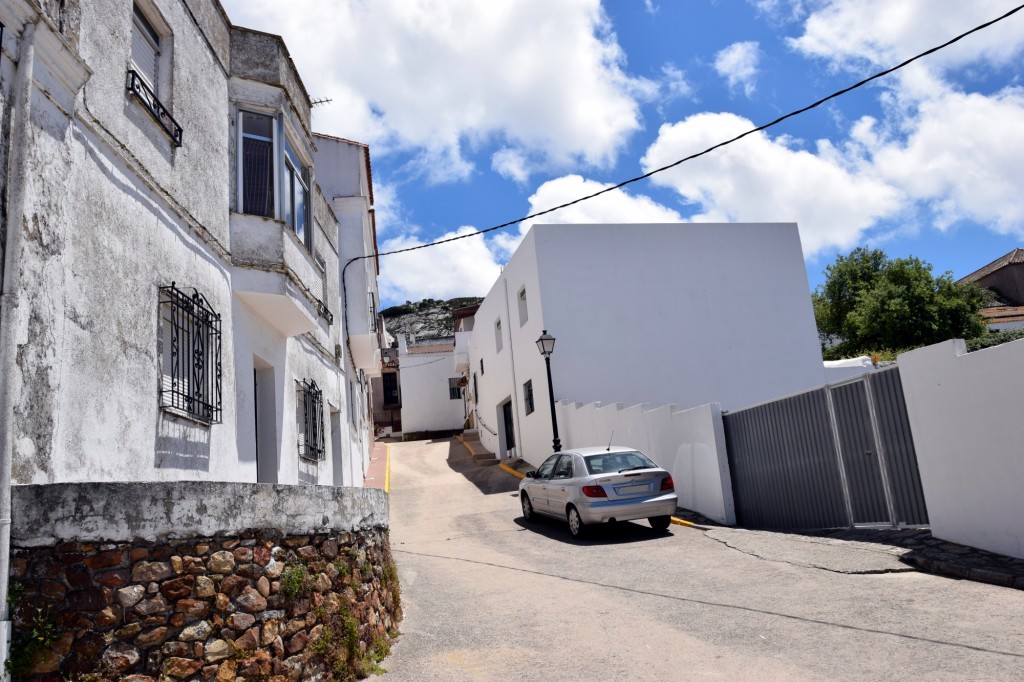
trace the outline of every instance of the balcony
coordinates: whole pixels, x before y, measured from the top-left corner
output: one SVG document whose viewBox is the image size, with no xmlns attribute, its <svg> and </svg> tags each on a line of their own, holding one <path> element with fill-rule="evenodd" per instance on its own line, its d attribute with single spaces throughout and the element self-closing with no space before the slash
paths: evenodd
<svg viewBox="0 0 1024 682">
<path fill-rule="evenodd" d="M 311 256 L 286 225 L 279 221 L 257 216 L 232 213 L 230 220 L 231 247 L 234 264 L 232 275 L 233 291 L 271 326 L 284 336 L 289 337 L 312 331 L 320 325 L 319 303 L 314 292 L 323 292 L 323 275 Z"/>
</svg>

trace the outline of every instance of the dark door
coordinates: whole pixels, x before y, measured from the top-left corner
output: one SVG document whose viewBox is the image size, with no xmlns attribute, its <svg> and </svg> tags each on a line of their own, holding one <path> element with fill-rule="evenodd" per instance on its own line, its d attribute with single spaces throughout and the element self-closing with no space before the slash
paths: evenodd
<svg viewBox="0 0 1024 682">
<path fill-rule="evenodd" d="M 506 454 L 515 448 L 516 444 L 514 432 L 514 425 L 512 403 L 510 401 L 503 404 L 502 408 L 503 412 L 503 418 L 505 441 L 505 446 Z"/>
<path fill-rule="evenodd" d="M 867 395 L 863 380 L 854 383 L 837 386 L 831 388 L 844 471 L 847 481 L 854 524 L 891 523 L 878 453 L 872 429 Z"/>
</svg>

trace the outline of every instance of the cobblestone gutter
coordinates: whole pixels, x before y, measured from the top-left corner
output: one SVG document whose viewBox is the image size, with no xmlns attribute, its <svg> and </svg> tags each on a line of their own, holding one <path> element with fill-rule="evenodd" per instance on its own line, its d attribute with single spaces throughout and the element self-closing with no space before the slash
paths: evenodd
<svg viewBox="0 0 1024 682">
<path fill-rule="evenodd" d="M 115 541 L 69 538 L 45 546 L 16 537 L 11 561 L 14 596 L 12 659 L 17 679 L 48 681 L 66 680 L 239 680 L 353 679 L 366 675 L 387 653 L 401 616 L 399 592 L 385 521 L 387 497 L 379 491 L 260 485 L 206 484 L 197 489 L 204 494 L 249 492 L 254 499 L 270 494 L 296 512 L 313 501 L 318 514 L 325 499 L 336 498 L 338 515 L 330 528 L 305 529 L 292 518 L 292 523 L 185 537 L 184 528 L 168 529 L 157 537 Z M 77 496 L 75 504 L 89 503 L 83 496 L 93 487 L 92 504 L 106 497 L 108 485 L 30 487 L 66 489 L 16 493 L 15 512 L 33 513 L 16 502 L 39 502 L 39 493 Z M 122 501 L 127 512 L 138 513 L 157 496 L 173 491 L 178 484 L 132 484 L 138 497 Z M 167 506 L 159 506 L 149 517 L 168 514 Z M 150 531 L 159 527 L 141 516 Z M 236 523 L 245 525 L 248 517 L 240 515 Z"/>
</svg>

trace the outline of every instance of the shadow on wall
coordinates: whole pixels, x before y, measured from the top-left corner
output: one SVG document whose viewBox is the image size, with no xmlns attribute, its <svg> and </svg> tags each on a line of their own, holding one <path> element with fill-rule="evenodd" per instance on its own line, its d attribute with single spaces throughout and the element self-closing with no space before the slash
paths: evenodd
<svg viewBox="0 0 1024 682">
<path fill-rule="evenodd" d="M 157 417 L 157 434 L 154 465 L 158 468 L 210 472 L 210 427 L 160 410 Z"/>
</svg>

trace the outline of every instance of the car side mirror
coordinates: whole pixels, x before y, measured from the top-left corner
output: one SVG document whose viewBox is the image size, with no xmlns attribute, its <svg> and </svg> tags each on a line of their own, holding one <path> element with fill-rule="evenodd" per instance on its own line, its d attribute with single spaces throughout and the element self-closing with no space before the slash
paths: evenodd
<svg viewBox="0 0 1024 682">
<path fill-rule="evenodd" d="M 537 474 L 533 471 L 527 471 L 525 475 L 528 478 L 535 478 Z"/>
</svg>

